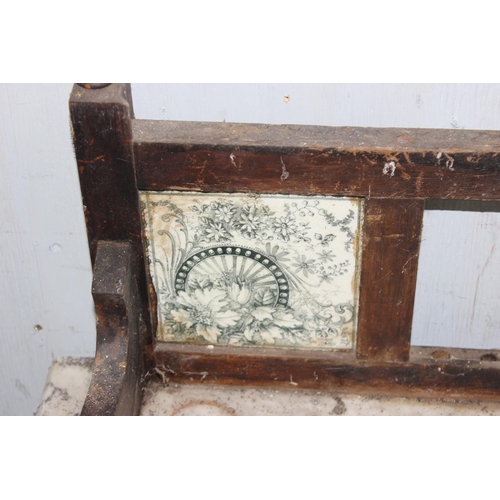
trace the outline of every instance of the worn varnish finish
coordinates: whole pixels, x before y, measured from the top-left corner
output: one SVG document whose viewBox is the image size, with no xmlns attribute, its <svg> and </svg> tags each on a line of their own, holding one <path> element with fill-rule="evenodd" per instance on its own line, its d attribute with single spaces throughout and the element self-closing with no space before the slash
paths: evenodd
<svg viewBox="0 0 500 500">
<path fill-rule="evenodd" d="M 144 371 L 144 362 L 145 326 L 141 316 L 141 309 L 136 282 L 136 274 L 134 270 L 133 245 L 128 242 L 114 242 L 100 241 L 97 246 L 92 291 L 97 317 L 97 333 L 96 356 L 90 388 L 81 415 L 127 415 L 139 413 L 141 400 L 141 381 Z"/>
<path fill-rule="evenodd" d="M 407 361 L 409 357 L 413 311 L 417 274 L 418 257 L 424 210 L 424 200 L 372 199 L 367 199 L 365 203 L 365 227 L 363 235 L 362 261 L 357 349 L 357 357 L 363 359 L 394 361 Z"/>
<path fill-rule="evenodd" d="M 307 194 L 393 198 L 500 199 L 500 133 L 457 130 L 342 128 L 307 126 L 161 122 L 137 120 L 133 124 L 134 151 L 137 168 L 138 188 L 144 190 L 162 190 L 175 189 L 201 191 Z M 283 169 L 289 174 L 282 178 Z"/>
<path fill-rule="evenodd" d="M 413 348 L 409 363 L 369 362 L 355 359 L 353 354 L 340 352 L 332 353 L 289 351 L 285 353 L 270 349 L 264 352 L 260 349 L 223 347 L 217 346 L 210 350 L 202 347 L 176 344 L 164 344 L 156 348 L 157 366 L 166 379 L 177 382 L 267 386 L 280 388 L 330 390 L 337 392 L 400 396 L 456 398 L 500 400 L 500 372 L 497 361 L 481 361 L 479 355 L 488 356 L 485 351 L 469 351 L 458 349 L 447 349 L 448 359 L 434 359 L 435 348 Z"/>
<path fill-rule="evenodd" d="M 97 241 L 106 239 L 113 240 L 140 240 L 140 222 L 138 208 L 134 166 L 131 148 L 131 118 L 133 113 L 130 98 L 130 87 L 121 85 L 112 85 L 101 90 L 87 89 L 75 86 L 71 95 L 70 104 L 74 141 L 81 187 L 92 263 L 94 263 Z"/>
<path fill-rule="evenodd" d="M 140 309 L 149 339 L 152 331 L 148 309 L 147 278 L 139 216 L 138 189 L 149 191 L 177 190 L 198 192 L 357 196 L 365 199 L 365 217 L 362 233 L 361 279 L 356 350 L 351 352 L 311 351 L 200 346 L 158 343 L 154 347 L 154 370 L 165 378 L 196 382 L 265 385 L 384 394 L 500 399 L 500 373 L 497 354 L 451 350 L 444 354 L 409 348 L 424 203 L 429 200 L 500 200 L 500 132 L 454 130 L 374 129 L 140 121 L 133 120 L 128 86 L 114 84 L 98 90 L 75 87 L 70 101 L 77 158 L 84 201 L 92 260 L 96 262 L 95 276 L 103 275 L 96 253 L 97 241 L 131 242 L 131 277 L 137 276 Z M 137 410 L 128 391 L 120 367 L 124 356 L 123 331 L 131 325 L 140 333 L 139 321 L 129 315 L 129 296 L 104 291 L 114 287 L 112 280 L 94 292 L 100 323 L 95 377 L 84 412 L 116 413 Z M 149 286 L 150 311 L 156 324 L 155 290 Z M 153 357 L 151 340 L 143 349 Z M 129 273 L 117 264 L 117 276 Z M 108 344 L 103 337 L 121 340 Z M 104 388 L 109 381 L 109 398 Z M 115 359 L 113 367 L 105 360 Z M 136 380 L 137 370 L 130 380 Z"/>
<path fill-rule="evenodd" d="M 94 265 L 97 245 L 99 240 L 130 241 L 133 247 L 134 270 L 137 274 L 137 280 L 141 310 L 147 329 L 148 344 L 151 345 L 156 319 L 152 286 L 149 290 L 145 266 L 138 196 L 131 140 L 132 140 L 131 123 L 133 115 L 130 86 L 125 84 L 112 84 L 100 89 L 85 89 L 75 84 L 70 99 L 70 107 L 74 142 L 86 221 L 91 260 Z M 148 296 L 150 292 L 152 298 L 150 307 Z"/>
</svg>

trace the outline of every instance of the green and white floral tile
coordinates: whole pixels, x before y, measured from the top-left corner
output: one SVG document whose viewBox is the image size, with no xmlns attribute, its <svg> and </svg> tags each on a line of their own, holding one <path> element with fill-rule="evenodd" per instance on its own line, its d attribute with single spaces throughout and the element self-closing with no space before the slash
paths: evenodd
<svg viewBox="0 0 500 500">
<path fill-rule="evenodd" d="M 170 192 L 142 192 L 141 199 L 150 270 L 158 300 L 158 326 L 157 337 L 158 341 L 245 346 L 273 346 L 314 349 L 352 349 L 355 340 L 360 246 L 359 231 L 362 218 L 362 200 L 352 198 L 283 196 L 285 195 L 210 194 Z"/>
</svg>

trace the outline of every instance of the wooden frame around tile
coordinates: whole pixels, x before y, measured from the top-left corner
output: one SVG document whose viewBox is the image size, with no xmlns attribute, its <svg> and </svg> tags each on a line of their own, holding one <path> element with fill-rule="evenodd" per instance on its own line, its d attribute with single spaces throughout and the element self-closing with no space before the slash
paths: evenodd
<svg viewBox="0 0 500 500">
<path fill-rule="evenodd" d="M 120 380 L 125 392 L 146 374 L 159 373 L 165 378 L 191 382 L 265 385 L 385 394 L 499 399 L 500 376 L 495 353 L 475 350 L 410 348 L 410 342 L 422 222 L 426 200 L 459 200 L 500 201 L 500 131 L 353 128 L 134 120 L 129 84 L 114 84 L 99 88 L 74 87 L 70 100 L 74 140 L 92 261 L 95 267 L 98 247 L 110 260 L 117 251 L 112 244 L 127 244 L 130 249 L 130 272 L 137 287 L 137 295 L 127 299 L 120 290 L 120 301 L 135 301 L 139 319 L 135 329 L 143 358 L 135 363 L 135 372 L 124 372 L 131 354 L 125 349 L 110 356 L 125 369 Z M 259 193 L 362 197 L 366 208 L 363 229 L 357 345 L 352 352 L 287 351 L 277 348 L 247 349 L 155 343 L 156 299 L 145 259 L 138 191 L 182 191 L 216 193 Z M 99 405 L 98 391 L 104 375 L 95 374 L 92 412 L 115 413 L 120 396 L 112 403 Z M 97 280 L 106 280 L 94 272 L 94 298 L 100 302 Z M 100 324 L 115 312 L 110 307 L 99 316 Z M 98 358 L 101 333 L 98 326 Z"/>
</svg>

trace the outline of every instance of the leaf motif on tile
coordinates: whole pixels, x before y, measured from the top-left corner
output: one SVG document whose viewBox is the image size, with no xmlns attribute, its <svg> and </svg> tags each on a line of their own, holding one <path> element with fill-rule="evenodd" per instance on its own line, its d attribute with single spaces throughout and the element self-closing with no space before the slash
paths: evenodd
<svg viewBox="0 0 500 500">
<path fill-rule="evenodd" d="M 159 193 L 141 193 L 141 203 L 151 272 L 158 299 L 158 340 L 165 341 L 241 345 L 319 348 L 352 348 L 355 336 L 357 289 L 356 262 L 358 249 L 354 247 L 362 208 L 360 200 L 345 198 L 237 195 L 163 192 Z"/>
</svg>

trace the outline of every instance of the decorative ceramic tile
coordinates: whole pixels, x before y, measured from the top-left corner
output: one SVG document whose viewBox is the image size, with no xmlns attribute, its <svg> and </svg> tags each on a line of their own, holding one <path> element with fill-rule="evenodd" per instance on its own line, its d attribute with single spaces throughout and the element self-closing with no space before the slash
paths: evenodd
<svg viewBox="0 0 500 500">
<path fill-rule="evenodd" d="M 227 344 L 241 346 L 276 346 L 315 349 L 350 349 L 354 345 L 358 288 L 357 268 L 359 251 L 358 232 L 362 215 L 362 202 L 355 198 L 311 197 L 269 195 L 243 195 L 164 192 L 159 193 L 143 192 L 141 198 L 151 273 L 158 299 L 158 341 L 204 344 Z"/>
</svg>

